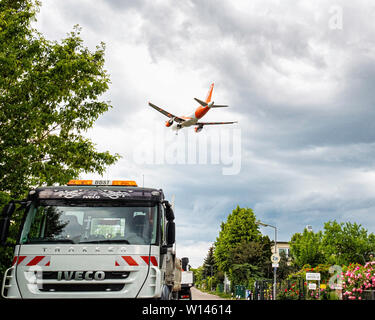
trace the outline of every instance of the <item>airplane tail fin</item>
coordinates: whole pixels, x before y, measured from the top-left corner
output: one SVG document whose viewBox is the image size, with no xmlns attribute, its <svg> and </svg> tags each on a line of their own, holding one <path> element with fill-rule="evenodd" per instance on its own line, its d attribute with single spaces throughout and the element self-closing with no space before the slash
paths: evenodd
<svg viewBox="0 0 375 320">
<path fill-rule="evenodd" d="M 211 100 L 213 90 L 214 86 L 214 84 L 213 82 L 210 86 L 206 99 L 206 103 L 209 103 Z"/>
</svg>

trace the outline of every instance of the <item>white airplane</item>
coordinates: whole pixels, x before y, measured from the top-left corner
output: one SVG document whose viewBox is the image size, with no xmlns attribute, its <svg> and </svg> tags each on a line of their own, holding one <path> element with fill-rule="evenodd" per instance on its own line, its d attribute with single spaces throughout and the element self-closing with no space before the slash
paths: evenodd
<svg viewBox="0 0 375 320">
<path fill-rule="evenodd" d="M 188 116 L 182 116 L 178 117 L 155 105 L 150 102 L 149 101 L 149 105 L 156 110 L 160 112 L 169 118 L 169 119 L 165 124 L 166 127 L 172 127 L 172 129 L 177 131 L 182 128 L 196 125 L 195 130 L 197 133 L 201 131 L 205 125 L 213 125 L 232 124 L 237 123 L 237 121 L 223 122 L 200 122 L 199 120 L 212 108 L 216 108 L 229 107 L 226 105 L 215 105 L 213 100 L 211 103 L 212 91 L 213 93 L 214 82 L 210 86 L 205 102 L 199 99 L 194 98 L 200 105 L 195 111 L 194 113 Z M 177 124 L 173 125 L 174 121 Z"/>
</svg>

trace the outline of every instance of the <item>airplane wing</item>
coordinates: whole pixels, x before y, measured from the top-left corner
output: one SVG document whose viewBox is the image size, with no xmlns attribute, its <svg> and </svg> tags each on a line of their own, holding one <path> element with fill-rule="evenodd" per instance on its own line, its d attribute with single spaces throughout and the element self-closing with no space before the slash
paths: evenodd
<svg viewBox="0 0 375 320">
<path fill-rule="evenodd" d="M 150 102 L 149 101 L 149 105 L 153 108 L 166 116 L 170 118 L 171 118 L 175 119 L 173 120 L 179 123 L 184 122 L 185 120 L 174 115 L 159 107 L 158 107 Z"/>
<path fill-rule="evenodd" d="M 203 125 L 201 126 L 208 125 L 216 125 L 231 124 L 238 123 L 237 121 L 234 121 L 230 122 L 197 122 L 196 125 Z"/>
</svg>

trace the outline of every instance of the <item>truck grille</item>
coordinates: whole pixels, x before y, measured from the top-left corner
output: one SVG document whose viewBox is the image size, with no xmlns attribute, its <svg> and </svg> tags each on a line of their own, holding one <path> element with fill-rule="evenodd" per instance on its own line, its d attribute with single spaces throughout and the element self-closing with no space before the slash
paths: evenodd
<svg viewBox="0 0 375 320">
<path fill-rule="evenodd" d="M 123 289 L 124 288 L 124 284 L 106 284 L 101 283 L 99 284 L 44 284 L 39 290 L 39 291 L 44 292 L 76 292 L 80 291 L 91 292 L 97 291 L 95 292 L 101 291 L 108 292 L 119 291 Z"/>
<path fill-rule="evenodd" d="M 105 276 L 104 280 L 98 281 L 93 280 L 87 281 L 82 280 L 78 281 L 73 279 L 68 281 L 58 281 L 58 271 L 44 271 L 39 273 L 37 277 L 41 281 L 39 287 L 39 291 L 44 292 L 76 292 L 80 291 L 93 292 L 104 292 L 108 292 L 119 291 L 123 289 L 125 285 L 124 280 L 128 278 L 130 272 L 122 271 L 105 271 Z M 114 280 L 119 280 L 117 284 Z M 106 283 L 106 281 L 110 281 L 110 283 Z"/>
</svg>

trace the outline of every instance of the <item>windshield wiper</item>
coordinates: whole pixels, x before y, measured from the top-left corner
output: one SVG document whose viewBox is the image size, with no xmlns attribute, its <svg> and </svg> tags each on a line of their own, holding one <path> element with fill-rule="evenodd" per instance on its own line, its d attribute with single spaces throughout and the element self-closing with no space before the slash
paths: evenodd
<svg viewBox="0 0 375 320">
<path fill-rule="evenodd" d="M 122 239 L 105 239 L 101 240 L 97 240 L 87 241 L 83 241 L 79 242 L 79 244 L 86 243 L 92 243 L 96 244 L 103 243 L 121 243 L 130 244 L 128 240 Z"/>
</svg>

